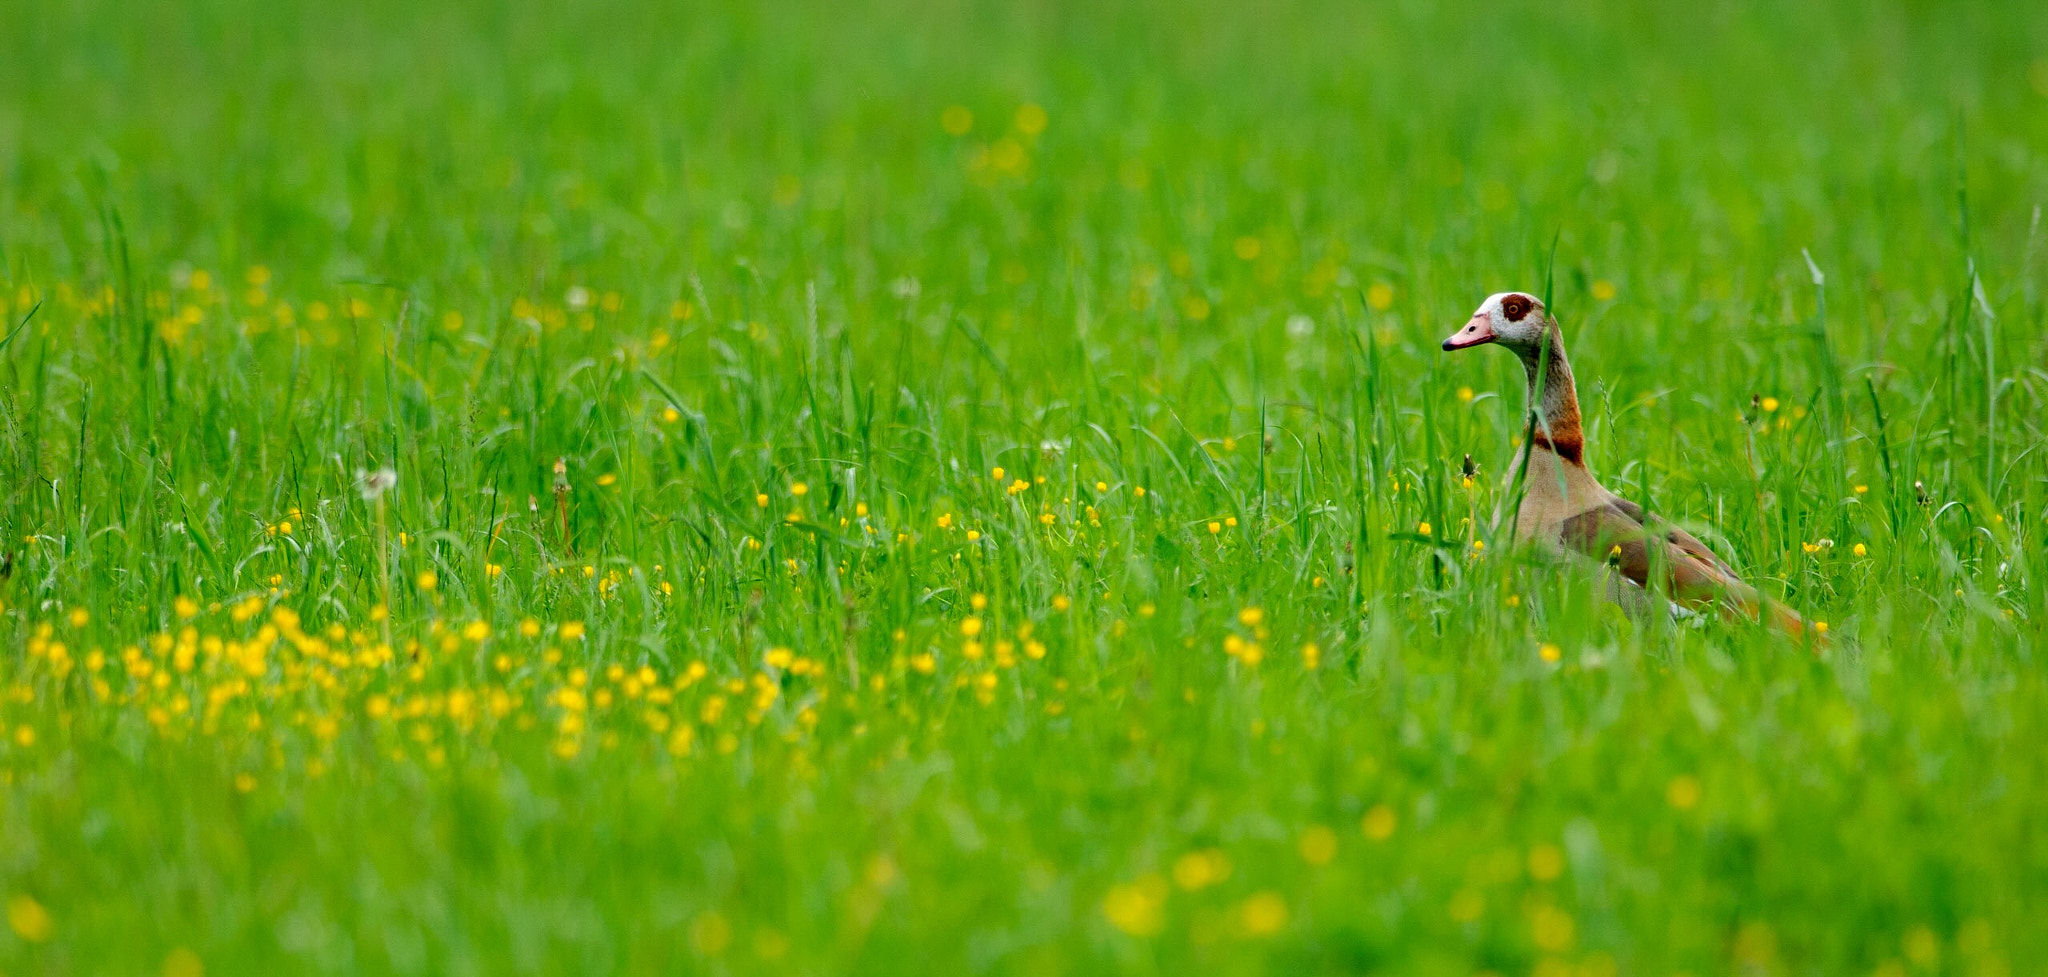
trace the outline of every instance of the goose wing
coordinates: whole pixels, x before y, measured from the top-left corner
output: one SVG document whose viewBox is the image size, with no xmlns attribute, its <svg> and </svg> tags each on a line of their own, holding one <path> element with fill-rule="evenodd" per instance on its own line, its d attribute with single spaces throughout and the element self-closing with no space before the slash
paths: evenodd
<svg viewBox="0 0 2048 977">
<path fill-rule="evenodd" d="M 1735 570 L 1701 541 L 1689 533 L 1660 518 L 1647 514 L 1641 506 L 1615 495 L 1610 500 L 1610 504 L 1635 522 L 1654 534 L 1661 534 L 1668 544 L 1713 567 L 1730 580 L 1740 579 Z"/>
<path fill-rule="evenodd" d="M 1753 605 L 1755 592 L 1742 583 L 1731 568 L 1694 536 L 1647 515 L 1641 507 L 1616 497 L 1564 520 L 1561 539 L 1566 548 L 1615 567 L 1624 577 L 1647 589 L 1654 583 L 1679 602 L 1693 606 L 1729 593 L 1744 605 Z"/>
<path fill-rule="evenodd" d="M 1755 589 L 1743 583 L 1732 569 L 1693 535 L 1646 514 L 1642 507 L 1610 495 L 1608 501 L 1564 520 L 1560 540 L 1567 549 L 1614 567 L 1623 577 L 1648 590 L 1653 579 L 1671 599 L 1683 606 L 1697 607 L 1719 598 L 1725 612 L 1736 612 L 1753 620 L 1759 618 L 1793 637 L 1804 637 L 1808 626 L 1801 616 L 1781 603 L 1765 600 Z"/>
</svg>

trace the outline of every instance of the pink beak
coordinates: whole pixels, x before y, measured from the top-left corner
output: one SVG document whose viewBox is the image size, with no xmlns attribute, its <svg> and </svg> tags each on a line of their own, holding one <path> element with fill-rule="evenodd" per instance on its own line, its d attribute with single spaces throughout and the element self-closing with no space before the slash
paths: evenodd
<svg viewBox="0 0 2048 977">
<path fill-rule="evenodd" d="M 1442 349 L 1448 351 L 1457 350 L 1492 342 L 1498 338 L 1492 327 L 1490 316 L 1480 313 L 1473 316 L 1465 326 L 1443 341 Z"/>
</svg>

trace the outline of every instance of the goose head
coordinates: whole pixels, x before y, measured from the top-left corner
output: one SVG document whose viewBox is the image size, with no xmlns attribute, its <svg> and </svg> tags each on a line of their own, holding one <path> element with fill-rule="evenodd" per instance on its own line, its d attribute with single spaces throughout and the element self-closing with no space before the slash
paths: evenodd
<svg viewBox="0 0 2048 977">
<path fill-rule="evenodd" d="M 1489 296 L 1466 324 L 1443 341 L 1442 348 L 1448 352 L 1496 342 L 1524 355 L 1537 351 L 1546 332 L 1552 325 L 1543 303 L 1525 292 L 1505 292 Z"/>
</svg>

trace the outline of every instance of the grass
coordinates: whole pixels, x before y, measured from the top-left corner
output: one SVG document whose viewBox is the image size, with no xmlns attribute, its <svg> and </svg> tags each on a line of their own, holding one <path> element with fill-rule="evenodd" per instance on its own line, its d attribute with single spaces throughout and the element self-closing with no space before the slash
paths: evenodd
<svg viewBox="0 0 2048 977">
<path fill-rule="evenodd" d="M 114 5 L 0 4 L 0 442 L 11 575 L 0 592 L 0 968 L 9 973 L 787 973 L 2022 974 L 2048 965 L 2044 672 L 2044 305 L 2048 10 L 2033 4 L 1542 4 L 738 5 L 442 3 Z M 1835 637 L 1820 651 L 1746 626 L 1630 622 L 1505 542 L 1522 379 L 1509 356 L 1436 350 L 1486 293 L 1548 290 L 1581 379 L 1591 463 L 1608 485 L 1688 526 Z"/>
</svg>

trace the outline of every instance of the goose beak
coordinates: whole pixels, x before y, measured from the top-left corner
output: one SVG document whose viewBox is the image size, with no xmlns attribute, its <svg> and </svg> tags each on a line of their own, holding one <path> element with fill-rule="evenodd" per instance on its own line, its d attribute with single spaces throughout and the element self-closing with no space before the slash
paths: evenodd
<svg viewBox="0 0 2048 977">
<path fill-rule="evenodd" d="M 1474 315 L 1468 323 L 1443 341 L 1442 350 L 1453 351 L 1492 342 L 1498 338 L 1492 327 L 1490 317 L 1482 313 Z"/>
</svg>

